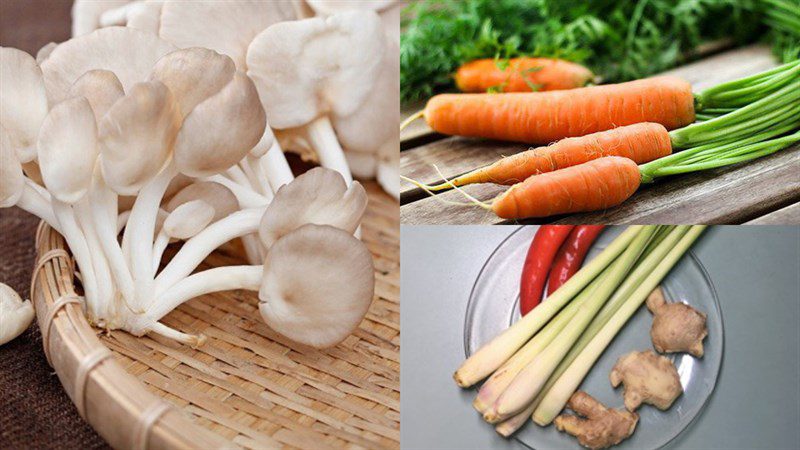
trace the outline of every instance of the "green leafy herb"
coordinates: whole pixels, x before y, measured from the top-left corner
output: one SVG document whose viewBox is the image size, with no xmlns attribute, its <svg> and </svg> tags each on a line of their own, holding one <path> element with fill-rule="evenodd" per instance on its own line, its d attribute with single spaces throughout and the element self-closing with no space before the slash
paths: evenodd
<svg viewBox="0 0 800 450">
<path fill-rule="evenodd" d="M 796 58 L 800 52 L 800 26 L 800 0 L 462 0 L 423 0 L 410 5 L 404 12 L 401 46 L 401 96 L 404 102 L 425 99 L 436 92 L 454 89 L 452 74 L 462 63 L 479 58 L 494 58 L 501 66 L 515 56 L 535 56 L 559 58 L 584 64 L 607 82 L 616 82 L 645 77 L 682 63 L 691 50 L 703 42 L 724 38 L 731 39 L 736 43 L 752 42 L 765 35 L 778 55 L 787 60 Z"/>
</svg>

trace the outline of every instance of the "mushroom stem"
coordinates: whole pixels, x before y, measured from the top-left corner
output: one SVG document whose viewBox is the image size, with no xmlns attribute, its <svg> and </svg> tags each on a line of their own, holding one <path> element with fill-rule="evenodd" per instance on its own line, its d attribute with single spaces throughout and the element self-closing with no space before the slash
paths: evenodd
<svg viewBox="0 0 800 450">
<path fill-rule="evenodd" d="M 113 317 L 116 310 L 114 286 L 109 266 L 92 220 L 92 213 L 88 198 L 86 196 L 74 206 L 75 216 L 86 240 L 97 285 L 97 313 L 96 320 L 98 326 L 105 326 L 107 320 Z"/>
<path fill-rule="evenodd" d="M 150 298 L 156 298 L 179 281 L 187 276 L 211 253 L 222 244 L 236 238 L 256 232 L 265 210 L 264 208 L 250 208 L 236 212 L 212 224 L 185 243 L 155 280 L 155 295 Z"/>
<path fill-rule="evenodd" d="M 132 209 L 125 234 L 130 236 L 129 244 L 130 248 L 129 260 L 134 283 L 137 288 L 137 295 L 134 304 L 134 309 L 144 309 L 147 301 L 152 297 L 154 285 L 152 276 L 153 238 L 160 204 L 169 183 L 177 172 L 174 161 L 170 161 L 156 176 L 141 189 Z"/>
<path fill-rule="evenodd" d="M 135 300 L 135 289 L 131 273 L 127 265 L 122 249 L 117 241 L 117 237 L 121 228 L 113 222 L 107 219 L 110 214 L 116 216 L 117 204 L 117 195 L 107 187 L 101 176 L 96 176 L 89 192 L 91 215 L 100 245 L 107 261 L 116 286 L 127 306 L 130 307 Z M 126 223 L 117 219 L 118 222 Z"/>
<path fill-rule="evenodd" d="M 262 208 L 269 204 L 270 202 L 268 198 L 256 192 L 250 187 L 239 184 L 221 175 L 218 174 L 205 178 L 206 181 L 211 181 L 216 182 L 226 187 L 236 196 L 239 203 L 242 208 Z"/>
<path fill-rule="evenodd" d="M 247 176 L 249 184 L 253 189 L 257 193 L 271 199 L 272 195 L 271 189 L 263 173 L 257 173 L 251 163 L 251 159 L 256 159 L 249 155 L 247 157 L 238 163 L 238 165 Z"/>
<path fill-rule="evenodd" d="M 123 229 L 126 225 L 130 215 L 130 211 L 128 210 L 129 211 L 124 211 L 120 213 L 119 214 L 116 221 L 116 234 L 118 235 Z"/>
<path fill-rule="evenodd" d="M 242 243 L 246 254 L 247 260 L 250 264 L 257 265 L 263 262 L 265 251 L 262 247 L 261 244 L 256 235 L 247 235 L 242 237 Z"/>
<path fill-rule="evenodd" d="M 156 322 L 147 330 L 173 340 L 195 347 L 201 346 L 206 340 L 205 336 L 201 335 L 192 335 L 180 332 L 159 322 Z"/>
<path fill-rule="evenodd" d="M 35 183 L 26 177 L 22 195 L 17 201 L 16 206 L 38 217 L 45 222 L 62 235 L 61 227 L 53 211 L 51 204 L 51 200 L 44 196 L 34 187 Z"/>
<path fill-rule="evenodd" d="M 249 181 L 246 175 L 238 165 L 234 165 L 225 171 L 225 176 L 235 182 L 241 185 L 245 186 L 249 185 Z"/>
<path fill-rule="evenodd" d="M 274 194 L 283 185 L 287 184 L 293 180 L 294 176 L 277 139 L 276 139 L 272 146 L 262 158 L 260 158 L 260 163 L 266 173 L 266 176 Z"/>
<path fill-rule="evenodd" d="M 93 319 L 98 317 L 98 311 L 97 284 L 90 254 L 87 243 L 75 218 L 74 212 L 70 206 L 54 198 L 52 201 L 52 208 L 62 231 L 62 235 L 65 239 L 77 263 L 80 270 L 82 283 L 84 288 L 87 307 L 87 311 L 91 313 Z"/>
<path fill-rule="evenodd" d="M 242 289 L 254 291 L 259 291 L 264 269 L 262 265 L 240 265 L 213 268 L 194 274 L 183 279 L 159 295 L 148 314 L 152 319 L 159 320 L 164 316 L 184 302 L 196 297 L 215 292 Z"/>
<path fill-rule="evenodd" d="M 307 124 L 306 129 L 308 142 L 316 152 L 322 166 L 328 168 L 335 170 L 341 174 L 348 186 L 352 183 L 353 179 L 343 151 L 336 137 L 335 132 L 329 119 L 327 116 L 322 116 Z"/>
<path fill-rule="evenodd" d="M 160 262 L 164 252 L 169 243 L 170 237 L 166 233 L 163 227 L 162 227 L 157 236 L 154 243 L 153 248 L 152 270 L 153 278 L 157 273 Z"/>
</svg>

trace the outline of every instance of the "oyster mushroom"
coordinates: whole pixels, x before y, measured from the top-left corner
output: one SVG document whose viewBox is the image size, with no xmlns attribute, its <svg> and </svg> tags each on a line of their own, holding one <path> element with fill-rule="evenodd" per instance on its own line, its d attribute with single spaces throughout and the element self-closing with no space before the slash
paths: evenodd
<svg viewBox="0 0 800 450">
<path fill-rule="evenodd" d="M 262 284 L 259 293 L 261 316 L 272 329 L 295 341 L 318 348 L 334 346 L 351 334 L 358 326 L 369 308 L 374 290 L 374 278 L 371 254 L 363 244 L 349 233 L 327 225 L 306 224 L 281 238 L 271 247 L 264 263 Z"/>
<path fill-rule="evenodd" d="M 358 182 L 354 182 L 348 187 L 338 173 L 320 168 L 315 168 L 296 178 L 294 182 L 280 188 L 276 194 L 274 199 L 267 208 L 259 226 L 259 235 L 263 244 L 269 249 L 278 239 L 305 224 L 331 225 L 353 235 L 360 222 L 367 205 L 367 198 L 365 190 Z"/>
<path fill-rule="evenodd" d="M 34 311 L 32 303 L 28 300 L 23 302 L 19 294 L 6 284 L 0 282 L 0 346 L 12 340 L 18 336 L 29 327 L 33 320 L 34 316 Z"/>
<path fill-rule="evenodd" d="M 26 163 L 35 159 L 36 155 L 36 140 L 43 121 L 48 112 L 48 106 L 42 72 L 33 57 L 26 53 L 13 48 L 0 47 L 0 108 L 0 123 L 6 131 L 20 162 Z"/>
<path fill-rule="evenodd" d="M 379 72 L 384 50 L 382 29 L 379 17 L 372 12 L 354 11 L 324 19 L 316 18 L 275 24 L 258 35 L 250 45 L 247 55 L 248 74 L 254 81 L 278 139 L 316 154 L 322 165 L 340 172 L 349 185 L 352 176 L 330 120 L 353 114 L 362 104 L 371 91 Z"/>
</svg>

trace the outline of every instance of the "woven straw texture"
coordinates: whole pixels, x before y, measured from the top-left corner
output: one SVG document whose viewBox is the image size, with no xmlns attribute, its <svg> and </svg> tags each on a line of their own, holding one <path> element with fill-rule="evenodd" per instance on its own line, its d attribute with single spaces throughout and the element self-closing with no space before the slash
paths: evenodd
<svg viewBox="0 0 800 450">
<path fill-rule="evenodd" d="M 370 203 L 362 225 L 363 240 L 373 254 L 376 272 L 376 292 L 371 308 L 357 331 L 336 347 L 321 351 L 293 343 L 269 329 L 260 317 L 256 292 L 234 291 L 202 296 L 182 305 L 162 320 L 168 325 L 184 332 L 205 334 L 209 340 L 197 350 L 156 336 L 137 338 L 119 330 L 109 334 L 90 328 L 75 305 L 67 305 L 54 321 L 49 339 L 53 364 L 68 394 L 75 403 L 75 375 L 77 363 L 100 342 L 113 351 L 115 357 L 92 370 L 85 388 L 87 421 L 114 447 L 127 447 L 137 432 L 137 418 L 160 397 L 174 406 L 151 430 L 150 448 L 229 446 L 233 444 L 247 448 L 399 448 L 399 217 L 397 204 L 372 183 L 366 183 Z M 69 266 L 63 258 L 56 258 L 42 266 L 34 295 L 40 327 L 49 307 L 60 296 L 70 293 Z M 237 248 L 230 246 L 211 255 L 204 264 L 210 266 L 240 263 Z M 45 226 L 38 239 L 39 257 L 63 244 L 63 239 Z"/>
</svg>

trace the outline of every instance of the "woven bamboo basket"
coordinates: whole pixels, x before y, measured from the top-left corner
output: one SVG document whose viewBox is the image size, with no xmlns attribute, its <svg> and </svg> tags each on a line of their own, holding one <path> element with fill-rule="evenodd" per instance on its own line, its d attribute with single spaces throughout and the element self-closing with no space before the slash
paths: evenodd
<svg viewBox="0 0 800 450">
<path fill-rule="evenodd" d="M 259 314 L 256 292 L 234 291 L 203 296 L 189 301 L 165 317 L 163 322 L 181 331 L 206 334 L 208 341 L 197 350 L 156 336 L 135 337 L 122 331 L 107 332 L 91 327 L 75 302 L 74 269 L 61 235 L 44 225 L 36 232 L 39 261 L 32 280 L 32 293 L 47 355 L 62 384 L 81 414 L 113 448 L 333 448 L 399 448 L 399 213 L 396 201 L 383 194 L 374 183 L 366 183 L 370 201 L 362 226 L 363 240 L 373 254 L 377 289 L 370 310 L 357 331 L 333 349 L 318 350 L 293 343 L 267 328 Z M 203 264 L 211 266 L 240 262 L 235 249 L 226 248 L 212 254 Z"/>
</svg>

